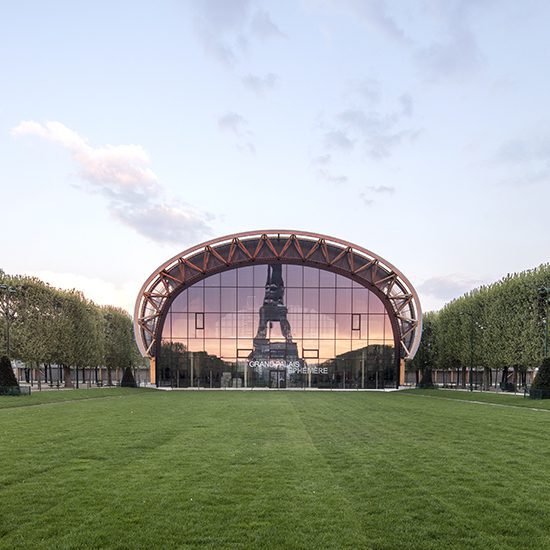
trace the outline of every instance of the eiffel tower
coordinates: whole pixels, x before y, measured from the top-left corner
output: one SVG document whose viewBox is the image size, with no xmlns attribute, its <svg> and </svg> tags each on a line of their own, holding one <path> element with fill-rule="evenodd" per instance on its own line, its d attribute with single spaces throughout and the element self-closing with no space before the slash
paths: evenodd
<svg viewBox="0 0 550 550">
<path fill-rule="evenodd" d="M 268 270 L 263 304 L 258 312 L 260 317 L 257 333 L 253 341 L 253 351 L 250 356 L 250 360 L 283 360 L 287 362 L 299 360 L 297 345 L 292 339 L 291 327 L 287 317 L 287 307 L 283 304 L 284 292 L 284 282 L 282 276 L 282 264 L 274 264 L 267 266 Z M 268 328 L 272 328 L 274 322 L 279 322 L 285 342 L 271 342 L 268 337 Z"/>
</svg>

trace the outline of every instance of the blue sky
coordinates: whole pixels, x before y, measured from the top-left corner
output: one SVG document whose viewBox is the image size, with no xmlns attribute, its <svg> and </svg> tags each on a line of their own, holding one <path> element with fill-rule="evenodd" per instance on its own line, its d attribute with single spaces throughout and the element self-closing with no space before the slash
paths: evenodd
<svg viewBox="0 0 550 550">
<path fill-rule="evenodd" d="M 293 228 L 331 234 L 369 248 L 397 266 L 419 290 L 424 310 L 434 309 L 477 285 L 549 261 L 548 210 L 550 202 L 550 33 L 550 4 L 542 1 L 454 1 L 314 0 L 266 2 L 247 0 L 192 0 L 148 2 L 5 2 L 0 4 L 0 156 L 3 229 L 0 236 L 0 267 L 10 273 L 33 273 L 56 285 L 80 288 L 96 301 L 130 308 L 143 281 L 165 259 L 202 240 L 243 230 L 270 228 Z"/>
</svg>

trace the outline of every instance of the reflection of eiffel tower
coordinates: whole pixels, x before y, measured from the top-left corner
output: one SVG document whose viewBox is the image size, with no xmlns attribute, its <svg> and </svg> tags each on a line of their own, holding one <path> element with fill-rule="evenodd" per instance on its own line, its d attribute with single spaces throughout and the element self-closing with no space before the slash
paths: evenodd
<svg viewBox="0 0 550 550">
<path fill-rule="evenodd" d="M 291 328 L 287 316 L 287 307 L 283 304 L 284 292 L 284 282 L 282 276 L 282 264 L 267 265 L 268 270 L 264 300 L 259 312 L 260 316 L 258 330 L 253 342 L 254 348 L 250 358 L 256 360 L 281 359 L 287 361 L 293 361 L 298 360 L 298 354 L 297 345 L 292 340 Z M 285 342 L 270 342 L 268 335 L 268 324 L 271 329 L 274 322 L 279 322 Z"/>
</svg>

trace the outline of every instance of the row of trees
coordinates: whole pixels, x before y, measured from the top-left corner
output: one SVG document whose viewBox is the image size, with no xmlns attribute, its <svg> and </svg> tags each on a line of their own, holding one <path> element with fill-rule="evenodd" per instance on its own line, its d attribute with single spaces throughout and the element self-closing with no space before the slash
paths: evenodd
<svg viewBox="0 0 550 550">
<path fill-rule="evenodd" d="M 112 384 L 112 370 L 144 364 L 133 338 L 132 319 L 125 310 L 111 306 L 100 306 L 85 298 L 81 292 L 74 290 L 67 291 L 54 288 L 35 277 L 7 275 L 0 270 L 0 326 L 5 337 L 0 339 L 0 353 L 22 361 L 29 367 L 46 370 L 48 365 L 61 365 L 66 386 L 72 387 L 71 372 L 77 369 L 106 367 L 108 384 Z"/>
<path fill-rule="evenodd" d="M 548 297 L 542 290 L 550 288 L 550 265 L 543 265 L 535 269 L 510 275 L 491 285 L 482 286 L 447 304 L 439 311 L 425 314 L 422 341 L 419 350 L 409 367 L 423 374 L 420 385 L 430 385 L 432 369 L 455 370 L 462 384 L 466 385 L 466 370 L 472 367 L 477 371 L 482 370 L 482 385 L 489 387 L 492 383 L 492 370 L 501 371 L 501 385 L 526 385 L 526 372 L 540 366 L 545 352 L 545 341 L 548 301 Z"/>
</svg>

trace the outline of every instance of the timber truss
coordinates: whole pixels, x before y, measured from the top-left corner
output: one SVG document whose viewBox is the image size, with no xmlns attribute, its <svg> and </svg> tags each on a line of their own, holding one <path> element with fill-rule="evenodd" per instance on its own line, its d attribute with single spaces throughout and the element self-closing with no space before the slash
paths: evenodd
<svg viewBox="0 0 550 550">
<path fill-rule="evenodd" d="M 211 275 L 227 270 L 248 265 L 278 263 L 305 265 L 338 273 L 355 281 L 372 291 L 381 298 L 388 312 L 394 330 L 396 345 L 400 345 L 400 357 L 412 360 L 419 346 L 422 326 L 421 307 L 417 293 L 408 280 L 393 266 L 379 256 L 361 247 L 332 237 L 313 233 L 284 230 L 270 230 L 240 233 L 219 238 L 188 249 L 164 263 L 150 276 L 141 288 L 135 307 L 134 328 L 139 349 L 144 356 L 153 357 L 166 313 L 175 297 L 186 288 Z"/>
</svg>

